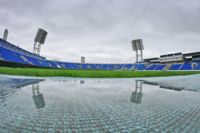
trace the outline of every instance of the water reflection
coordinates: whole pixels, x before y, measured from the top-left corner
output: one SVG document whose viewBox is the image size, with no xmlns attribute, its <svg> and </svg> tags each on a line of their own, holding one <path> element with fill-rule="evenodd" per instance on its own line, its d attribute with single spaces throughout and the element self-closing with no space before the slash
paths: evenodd
<svg viewBox="0 0 200 133">
<path fill-rule="evenodd" d="M 155 78 L 146 78 L 142 80 L 128 79 L 91 79 L 69 78 L 48 78 L 44 80 L 32 79 L 8 79 L 0 77 L 1 95 L 5 96 L 7 105 L 3 107 L 3 103 L 0 103 L 0 132 L 75 132 L 147 132 L 196 132 L 200 131 L 199 123 L 200 123 L 200 92 L 176 91 L 169 91 L 165 89 L 160 89 L 159 86 L 163 87 L 170 88 L 172 79 L 176 82 L 179 77 L 167 79 L 163 78 L 159 79 Z M 194 79 L 189 79 L 187 83 L 191 80 L 192 83 Z M 15 88 L 19 87 L 18 90 Z M 19 88 L 23 86 L 20 90 Z"/>
<path fill-rule="evenodd" d="M 143 81 L 139 80 L 135 80 L 135 91 L 133 91 L 131 96 L 130 101 L 137 104 L 141 104 L 143 95 L 142 91 L 142 87 Z"/>
<path fill-rule="evenodd" d="M 40 93 L 39 82 L 32 84 L 32 88 L 33 100 L 36 108 L 39 109 L 44 107 L 45 105 L 45 103 L 44 98 L 42 93 Z"/>
<path fill-rule="evenodd" d="M 153 81 L 143 80 L 135 80 L 135 86 L 134 90 L 131 95 L 130 102 L 138 104 L 141 104 L 142 102 L 143 95 L 142 90 L 143 83 L 144 84 L 156 86 L 158 86 L 163 89 L 167 89 L 177 91 L 181 91 L 185 89 L 185 87 L 182 87 L 170 84 L 170 82 Z"/>
<path fill-rule="evenodd" d="M 85 84 L 85 81 L 84 80 L 80 80 L 80 84 Z"/>
<path fill-rule="evenodd" d="M 12 95 L 16 92 L 20 90 L 22 89 L 20 88 L 22 88 L 29 85 L 34 84 L 45 80 L 41 79 L 23 79 L 7 78 L 1 78 L 0 81 L 0 96 L 1 104 L 2 102 L 5 107 L 6 105 L 6 98 Z"/>
<path fill-rule="evenodd" d="M 144 85 L 145 84 L 159 86 L 160 88 L 173 90 L 177 91 L 181 91 L 185 89 L 184 87 L 180 87 L 173 85 L 172 85 L 169 83 L 158 82 L 152 81 L 143 80 Z"/>
</svg>

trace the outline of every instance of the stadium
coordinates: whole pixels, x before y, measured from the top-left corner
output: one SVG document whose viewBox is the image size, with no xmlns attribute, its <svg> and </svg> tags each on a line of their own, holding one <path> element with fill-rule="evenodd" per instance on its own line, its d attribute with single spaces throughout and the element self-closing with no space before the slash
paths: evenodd
<svg viewBox="0 0 200 133">
<path fill-rule="evenodd" d="M 199 15 L 200 9 L 200 1 L 196 0 L 170 0 L 166 1 L 156 0 L 68 0 L 2 0 L 0 6 L 0 18 L 1 22 L 0 31 L 0 133 L 200 133 L 200 36 L 200 19 Z"/>
<path fill-rule="evenodd" d="M 136 62 L 134 63 L 109 64 L 89 63 L 85 63 L 85 57 L 81 57 L 81 62 L 75 62 L 77 63 L 71 62 L 59 61 L 49 60 L 44 57 L 40 56 L 40 52 L 41 46 L 44 45 L 47 34 L 46 30 L 40 29 L 39 28 L 34 40 L 34 45 L 33 52 L 30 52 L 19 47 L 7 41 L 8 32 L 7 28 L 4 32 L 3 40 L 0 37 L 0 66 L 9 67 L 16 67 L 39 68 L 46 68 L 57 69 L 80 70 L 124 70 L 147 71 L 145 70 L 154 71 L 189 71 L 200 70 L 200 52 L 188 53 L 182 53 L 180 52 L 176 53 L 172 53 L 164 55 L 160 55 L 160 57 L 154 58 L 143 59 L 143 52 L 144 48 L 143 44 L 142 39 L 137 39 L 132 41 L 133 50 L 136 54 Z"/>
</svg>

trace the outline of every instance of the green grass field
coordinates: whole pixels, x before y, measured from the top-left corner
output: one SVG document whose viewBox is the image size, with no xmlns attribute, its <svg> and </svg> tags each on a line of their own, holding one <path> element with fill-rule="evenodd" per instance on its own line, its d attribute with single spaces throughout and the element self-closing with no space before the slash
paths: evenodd
<svg viewBox="0 0 200 133">
<path fill-rule="evenodd" d="M 120 78 L 139 77 L 150 77 L 169 76 L 187 75 L 196 74 L 200 74 L 200 71 L 123 71 L 125 70 L 118 71 L 114 71 L 96 70 L 73 70 L 55 69 L 51 69 L 33 68 L 16 68 L 0 67 L 0 74 L 14 75 L 29 76 L 51 77 L 61 76 L 62 77 L 75 77 L 94 78 Z"/>
</svg>

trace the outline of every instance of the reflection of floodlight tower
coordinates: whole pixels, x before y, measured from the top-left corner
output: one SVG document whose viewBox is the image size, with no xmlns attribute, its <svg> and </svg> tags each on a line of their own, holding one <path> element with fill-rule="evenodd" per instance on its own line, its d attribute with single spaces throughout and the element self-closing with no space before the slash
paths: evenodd
<svg viewBox="0 0 200 133">
<path fill-rule="evenodd" d="M 134 52 L 135 50 L 136 54 L 136 63 L 138 63 L 138 62 L 143 60 L 143 52 L 144 48 L 142 39 L 135 39 L 137 40 L 132 40 L 132 47 Z"/>
<path fill-rule="evenodd" d="M 32 88 L 33 98 L 35 105 L 37 109 L 43 108 L 45 106 L 45 102 L 44 99 L 43 94 L 40 93 L 39 88 L 39 83 L 34 83 L 36 84 L 32 84 Z"/>
<path fill-rule="evenodd" d="M 34 42 L 33 53 L 40 55 L 40 53 L 41 45 L 45 43 L 45 40 L 48 33 L 46 33 L 48 32 L 44 30 L 39 28 L 36 35 L 34 39 Z"/>
<path fill-rule="evenodd" d="M 132 92 L 132 93 L 130 101 L 137 104 L 141 104 L 143 95 L 142 90 L 142 86 L 143 82 L 139 80 L 136 80 L 135 83 L 135 92 Z"/>
<path fill-rule="evenodd" d="M 6 29 L 5 28 L 3 36 L 3 40 L 7 41 L 8 34 L 8 30 Z"/>
<path fill-rule="evenodd" d="M 80 80 L 80 84 L 84 84 L 86 82 L 84 80 Z"/>
</svg>

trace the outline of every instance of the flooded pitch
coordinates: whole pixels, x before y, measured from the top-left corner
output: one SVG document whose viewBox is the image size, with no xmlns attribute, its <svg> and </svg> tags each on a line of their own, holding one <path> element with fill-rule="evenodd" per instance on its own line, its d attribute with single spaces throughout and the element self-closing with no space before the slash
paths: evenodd
<svg viewBox="0 0 200 133">
<path fill-rule="evenodd" d="M 160 78 L 130 79 L 90 79 L 68 78 L 49 78 L 43 79 L 20 77 L 15 77 L 0 75 L 0 132 L 46 132 L 50 133 L 59 132 L 79 132 L 126 132 L 182 132 L 200 132 L 200 75 Z"/>
</svg>

